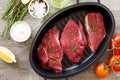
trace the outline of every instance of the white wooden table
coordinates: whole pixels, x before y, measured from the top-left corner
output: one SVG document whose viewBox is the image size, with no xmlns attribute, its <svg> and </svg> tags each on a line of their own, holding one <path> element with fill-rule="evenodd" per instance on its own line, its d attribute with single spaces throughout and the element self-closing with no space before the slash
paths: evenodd
<svg viewBox="0 0 120 80">
<path fill-rule="evenodd" d="M 50 12 L 45 18 L 41 19 L 36 19 L 30 16 L 29 13 L 27 15 L 24 20 L 25 21 L 29 24 L 32 30 L 32 34 L 31 38 L 27 41 L 23 43 L 18 43 L 12 40 L 11 37 L 9 37 L 6 39 L 0 37 L 0 46 L 4 46 L 9 48 L 9 49 L 13 51 L 16 56 L 17 62 L 16 64 L 8 64 L 0 60 L 0 80 L 43 80 L 45 79 L 35 73 L 31 67 L 29 61 L 29 54 L 30 48 L 32 41 L 34 38 L 38 30 L 45 21 L 54 13 L 58 10 L 50 6 Z M 112 72 L 109 73 L 111 74 L 107 77 L 103 79 L 98 78 L 95 74 L 94 72 L 94 68 L 95 64 L 94 64 L 86 70 L 80 73 L 75 75 L 68 78 L 68 80 L 120 80 L 120 77 L 116 77 L 116 75 Z M 115 18 L 116 24 L 115 34 L 116 33 L 120 33 L 120 0 L 100 0 L 100 2 L 108 7 L 112 12 Z M 0 17 L 4 10 L 9 0 L 0 0 Z M 102 62 L 106 62 L 108 57 L 113 53 L 110 52 L 105 52 L 104 55 L 96 62 L 104 61 Z M 4 20 L 0 19 L 0 31 L 1 33 L 3 29 L 7 21 L 8 20 Z M 97 2 L 97 0 L 80 0 L 80 2 Z M 76 0 L 71 0 L 70 5 L 76 3 Z M 57 78 L 56 80 L 58 80 Z"/>
</svg>

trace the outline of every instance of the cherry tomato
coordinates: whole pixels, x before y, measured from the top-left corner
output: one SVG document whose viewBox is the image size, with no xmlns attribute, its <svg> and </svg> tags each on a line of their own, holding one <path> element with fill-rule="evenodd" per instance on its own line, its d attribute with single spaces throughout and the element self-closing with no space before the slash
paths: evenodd
<svg viewBox="0 0 120 80">
<path fill-rule="evenodd" d="M 114 51 L 115 55 L 119 55 L 120 57 L 120 48 L 116 47 L 115 46 Z"/>
<path fill-rule="evenodd" d="M 117 72 L 120 72 L 120 56 L 118 55 L 112 55 L 109 60 L 109 64 L 110 68 Z"/>
<path fill-rule="evenodd" d="M 112 39 L 114 42 L 115 47 L 120 47 L 120 34 L 117 34 L 113 36 L 111 41 L 110 44 L 110 48 L 112 48 Z"/>
<path fill-rule="evenodd" d="M 117 34 L 113 36 L 111 41 L 110 44 L 110 49 L 113 49 L 111 48 L 115 49 L 113 50 L 115 54 L 120 55 L 120 34 Z M 114 48 L 113 47 L 114 44 Z"/>
<path fill-rule="evenodd" d="M 103 63 L 98 63 L 95 67 L 95 72 L 98 77 L 102 78 L 106 77 L 109 73 L 109 69 L 107 65 L 108 64 L 106 64 L 102 62 Z"/>
<path fill-rule="evenodd" d="M 120 47 L 120 34 L 117 34 L 112 37 L 112 38 L 114 42 L 115 47 Z"/>
</svg>

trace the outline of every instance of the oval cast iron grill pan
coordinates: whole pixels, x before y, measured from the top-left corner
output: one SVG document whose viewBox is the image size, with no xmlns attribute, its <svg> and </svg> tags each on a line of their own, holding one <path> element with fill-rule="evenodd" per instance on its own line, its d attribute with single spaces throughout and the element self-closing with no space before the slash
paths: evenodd
<svg viewBox="0 0 120 80">
<path fill-rule="evenodd" d="M 35 37 L 31 46 L 30 55 L 29 54 L 30 62 L 32 67 L 35 71 L 36 72 L 40 75 L 46 78 L 64 78 L 70 76 L 79 72 L 85 69 L 97 60 L 104 52 L 106 50 L 112 36 L 114 32 L 115 24 L 114 18 L 110 10 L 104 6 L 104 5 L 92 2 L 88 2 L 90 3 L 81 3 L 74 5 L 68 7 L 63 9 L 56 13 L 50 18 L 45 22 L 39 30 Z M 83 25 L 83 28 L 85 28 L 84 23 L 84 18 L 87 12 L 100 12 L 102 15 L 104 19 L 105 26 L 107 34 L 106 36 L 98 48 L 95 54 L 91 52 L 88 46 L 86 48 L 83 54 L 82 58 L 78 64 L 74 64 L 68 60 L 66 56 L 64 56 L 62 62 L 63 68 L 63 72 L 59 74 L 56 73 L 52 71 L 45 70 L 41 68 L 39 62 L 37 58 L 37 49 L 39 44 L 44 36 L 43 35 L 50 29 L 55 26 L 62 32 L 64 27 L 67 22 L 69 18 L 71 18 L 77 21 L 80 20 Z M 86 33 L 85 29 L 83 29 L 85 33 L 86 35 Z"/>
</svg>

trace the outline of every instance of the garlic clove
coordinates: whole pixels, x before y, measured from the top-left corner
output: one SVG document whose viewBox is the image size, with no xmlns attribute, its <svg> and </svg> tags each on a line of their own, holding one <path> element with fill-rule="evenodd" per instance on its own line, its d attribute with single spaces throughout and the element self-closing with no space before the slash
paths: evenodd
<svg viewBox="0 0 120 80">
<path fill-rule="evenodd" d="M 20 1 L 24 4 L 27 4 L 30 0 L 22 0 Z"/>
</svg>

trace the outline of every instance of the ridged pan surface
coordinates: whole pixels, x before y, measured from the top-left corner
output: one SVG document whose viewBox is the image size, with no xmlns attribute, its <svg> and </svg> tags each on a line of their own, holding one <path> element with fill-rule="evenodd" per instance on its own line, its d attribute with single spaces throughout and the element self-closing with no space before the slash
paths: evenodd
<svg viewBox="0 0 120 80">
<path fill-rule="evenodd" d="M 106 50 L 112 36 L 114 32 L 115 24 L 114 18 L 110 10 L 103 5 L 96 3 L 78 3 L 80 4 L 73 5 L 62 10 L 56 13 L 43 24 L 36 35 L 31 46 L 30 54 L 29 59 L 30 57 L 30 62 L 33 69 L 40 75 L 44 77 L 51 78 L 57 78 L 66 77 L 72 75 L 81 71 L 85 69 L 98 59 L 104 52 Z M 85 15 L 89 12 L 97 12 L 101 13 L 104 19 L 105 26 L 107 34 L 106 36 L 98 48 L 95 54 L 93 54 L 90 50 L 88 46 L 86 48 L 83 54 L 82 58 L 78 64 L 74 64 L 69 61 L 66 56 L 64 56 L 62 61 L 63 69 L 62 73 L 58 74 L 52 71 L 45 70 L 40 67 L 39 62 L 37 56 L 37 49 L 39 44 L 44 36 L 45 33 L 50 29 L 55 26 L 62 32 L 65 25 L 69 19 L 70 18 L 74 19 L 75 20 L 79 20 L 81 21 L 83 25 L 84 31 L 86 34 L 85 30 L 84 21 Z"/>
</svg>

